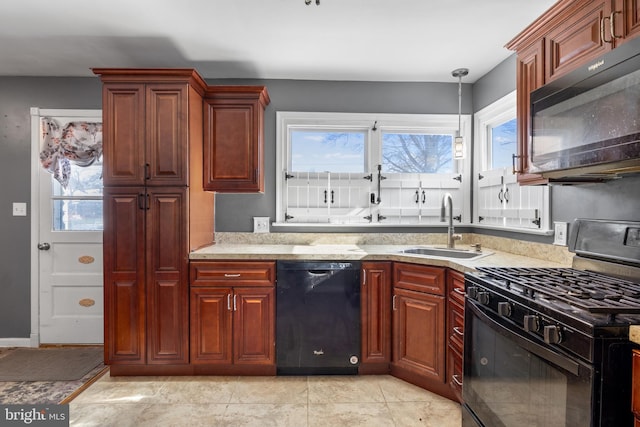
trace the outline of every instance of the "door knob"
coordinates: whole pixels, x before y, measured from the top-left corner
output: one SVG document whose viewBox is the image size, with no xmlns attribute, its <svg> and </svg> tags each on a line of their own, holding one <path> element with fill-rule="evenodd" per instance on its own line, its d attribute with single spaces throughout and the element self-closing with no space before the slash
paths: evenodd
<svg viewBox="0 0 640 427">
<path fill-rule="evenodd" d="M 50 248 L 50 244 L 48 243 L 39 243 L 37 246 L 38 249 L 41 250 L 49 250 Z"/>
</svg>

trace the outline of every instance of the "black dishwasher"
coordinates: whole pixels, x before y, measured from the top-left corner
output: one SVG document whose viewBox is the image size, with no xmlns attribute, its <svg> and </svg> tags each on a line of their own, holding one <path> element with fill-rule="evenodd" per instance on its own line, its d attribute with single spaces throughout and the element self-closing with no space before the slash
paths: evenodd
<svg viewBox="0 0 640 427">
<path fill-rule="evenodd" d="M 296 261 L 277 261 L 276 331 L 276 354 L 277 374 L 282 375 L 347 374 L 357 374 L 360 357 L 360 262 Z"/>
</svg>

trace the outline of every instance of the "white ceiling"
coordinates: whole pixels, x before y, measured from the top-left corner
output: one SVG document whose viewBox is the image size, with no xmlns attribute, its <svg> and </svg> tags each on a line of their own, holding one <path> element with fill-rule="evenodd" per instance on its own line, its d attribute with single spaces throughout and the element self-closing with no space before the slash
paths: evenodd
<svg viewBox="0 0 640 427">
<path fill-rule="evenodd" d="M 321 0 L 318 7 L 313 0 L 309 6 L 301 0 L 0 0 L 0 76 L 92 76 L 91 67 L 194 67 L 206 78 L 238 78 L 445 82 L 458 81 L 450 75 L 452 70 L 462 67 L 470 68 L 470 73 L 462 82 L 473 83 L 511 54 L 504 45 L 555 2 L 555 0 Z"/>
</svg>

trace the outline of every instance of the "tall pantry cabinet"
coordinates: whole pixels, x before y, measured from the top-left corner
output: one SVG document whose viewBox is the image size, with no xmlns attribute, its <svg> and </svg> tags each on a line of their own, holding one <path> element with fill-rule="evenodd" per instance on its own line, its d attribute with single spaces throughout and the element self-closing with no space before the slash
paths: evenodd
<svg viewBox="0 0 640 427">
<path fill-rule="evenodd" d="M 112 374 L 126 373 L 128 364 L 142 369 L 142 365 L 150 366 L 189 365 L 189 316 L 188 255 L 191 250 L 214 242 L 214 194 L 203 190 L 203 95 L 207 89 L 204 81 L 193 69 L 93 69 L 103 82 L 104 180 L 105 363 L 111 364 Z"/>
</svg>

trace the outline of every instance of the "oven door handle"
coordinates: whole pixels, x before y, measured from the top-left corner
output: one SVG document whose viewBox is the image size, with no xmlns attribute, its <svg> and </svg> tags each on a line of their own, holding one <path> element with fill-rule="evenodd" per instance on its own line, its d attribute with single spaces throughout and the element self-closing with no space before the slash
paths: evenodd
<svg viewBox="0 0 640 427">
<path fill-rule="evenodd" d="M 487 325 L 497 333 L 514 341 L 520 347 L 555 365 L 576 376 L 579 376 L 580 365 L 564 356 L 547 348 L 542 346 L 523 336 L 506 324 L 495 321 L 492 317 L 476 306 L 477 305 L 468 299 L 465 310 L 470 310 L 480 321 Z"/>
</svg>

